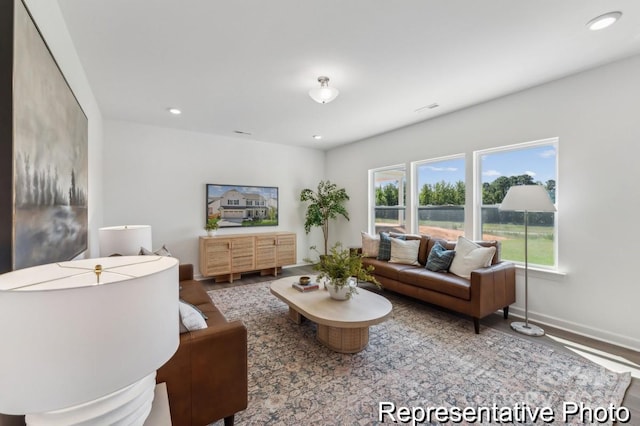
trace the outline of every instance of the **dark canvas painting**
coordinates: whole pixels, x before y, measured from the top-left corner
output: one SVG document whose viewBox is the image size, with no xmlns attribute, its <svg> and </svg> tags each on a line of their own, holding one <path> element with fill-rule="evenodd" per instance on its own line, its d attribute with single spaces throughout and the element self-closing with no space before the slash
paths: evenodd
<svg viewBox="0 0 640 426">
<path fill-rule="evenodd" d="M 15 1 L 14 41 L 13 145 L 14 203 L 13 268 L 17 269 L 52 262 L 71 259 L 87 249 L 88 219 L 87 209 L 88 193 L 88 123 L 85 115 L 22 2 Z"/>
</svg>

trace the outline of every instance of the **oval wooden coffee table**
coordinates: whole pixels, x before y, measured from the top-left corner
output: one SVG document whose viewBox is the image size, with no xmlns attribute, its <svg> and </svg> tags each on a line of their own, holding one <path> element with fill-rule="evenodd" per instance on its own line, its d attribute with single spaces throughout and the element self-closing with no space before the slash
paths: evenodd
<svg viewBox="0 0 640 426">
<path fill-rule="evenodd" d="M 317 291 L 301 292 L 292 287 L 293 282 L 298 282 L 300 276 L 280 278 L 272 283 L 269 291 L 289 306 L 289 316 L 295 323 L 300 324 L 305 317 L 317 324 L 317 339 L 332 350 L 343 353 L 355 353 L 364 349 L 369 341 L 369 326 L 383 322 L 390 316 L 392 309 L 391 303 L 385 298 L 362 288 L 358 288 L 358 294 L 346 301 L 339 301 L 330 298 L 328 291 L 324 289 L 322 283 Z M 315 282 L 314 276 L 311 282 Z"/>
</svg>

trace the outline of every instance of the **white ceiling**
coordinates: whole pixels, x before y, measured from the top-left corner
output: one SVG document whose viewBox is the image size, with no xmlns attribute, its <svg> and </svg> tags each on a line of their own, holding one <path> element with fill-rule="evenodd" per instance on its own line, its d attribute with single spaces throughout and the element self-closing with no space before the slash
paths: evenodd
<svg viewBox="0 0 640 426">
<path fill-rule="evenodd" d="M 306 0 L 58 0 L 69 30 L 105 118 L 116 119 L 255 140 L 325 149 L 425 120 L 612 61 L 640 53 L 640 0 L 527 0 L 326 0 L 318 3 Z M 321 75 L 327 75 L 340 94 L 335 101 L 324 105 L 313 102 L 307 93 Z M 618 24 L 598 32 L 586 30 L 585 23 L 598 15 L 615 10 L 624 12 Z M 184 113 L 176 117 L 167 112 L 167 107 L 179 107 Z M 439 108 L 414 111 L 431 103 L 439 103 Z M 320 142 L 311 138 L 315 133 L 324 136 Z M 250 132 L 250 136 L 235 134 L 235 130 Z"/>
</svg>

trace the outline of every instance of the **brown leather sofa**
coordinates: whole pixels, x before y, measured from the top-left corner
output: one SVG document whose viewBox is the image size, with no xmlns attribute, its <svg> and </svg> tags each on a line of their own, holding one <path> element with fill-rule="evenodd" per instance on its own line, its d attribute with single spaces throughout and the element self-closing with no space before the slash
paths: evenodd
<svg viewBox="0 0 640 426">
<path fill-rule="evenodd" d="M 246 408 L 248 400 L 247 373 L 247 330 L 241 321 L 228 321 L 212 302 L 201 283 L 193 279 L 193 265 L 183 264 L 179 266 L 180 298 L 198 308 L 208 317 L 206 329 L 185 332 L 180 335 L 180 341 L 178 349 L 172 358 L 158 370 L 156 379 L 158 383 L 166 382 L 168 393 L 172 424 L 182 426 L 204 426 L 223 418 L 226 426 L 234 424 L 234 414 Z"/>
<path fill-rule="evenodd" d="M 469 280 L 447 272 L 433 272 L 425 268 L 428 255 L 436 242 L 440 242 L 448 250 L 454 249 L 456 243 L 423 235 L 406 234 L 405 238 L 409 240 L 421 239 L 418 257 L 419 266 L 386 262 L 372 257 L 363 257 L 363 265 L 371 265 L 375 268 L 373 273 L 385 290 L 389 290 L 399 293 L 470 316 L 473 318 L 475 333 L 479 335 L 479 320 L 502 308 L 504 319 L 508 317 L 509 305 L 515 302 L 515 264 L 500 260 L 500 243 L 496 241 L 477 241 L 476 243 L 486 247 L 493 246 L 497 249 L 490 266 L 472 271 Z"/>
</svg>

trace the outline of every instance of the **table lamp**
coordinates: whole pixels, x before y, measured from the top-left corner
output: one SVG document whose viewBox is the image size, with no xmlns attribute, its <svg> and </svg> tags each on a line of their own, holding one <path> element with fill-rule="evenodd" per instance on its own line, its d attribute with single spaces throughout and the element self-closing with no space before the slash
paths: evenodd
<svg viewBox="0 0 640 426">
<path fill-rule="evenodd" d="M 152 252 L 152 239 L 151 226 L 147 225 L 125 225 L 123 226 L 118 226 L 104 227 L 99 229 L 99 242 L 100 256 L 110 256 L 116 254 L 126 256 L 138 255 L 142 246 Z"/>
<path fill-rule="evenodd" d="M 501 204 L 498 210 L 513 211 L 524 211 L 525 255 L 525 322 L 511 322 L 511 328 L 518 332 L 531 336 L 540 336 L 544 335 L 544 330 L 538 326 L 529 324 L 528 317 L 528 212 L 555 212 L 556 209 L 546 189 L 540 185 L 519 185 L 510 187 Z"/>
<path fill-rule="evenodd" d="M 120 256 L 55 263 L 22 269 L 0 275 L 0 341 L 4 342 L 0 355 L 0 414 L 24 414 L 28 425 L 124 424 L 141 425 L 150 412 L 154 394 L 156 370 L 174 355 L 179 343 L 178 260 L 170 257 L 152 256 Z"/>
</svg>

